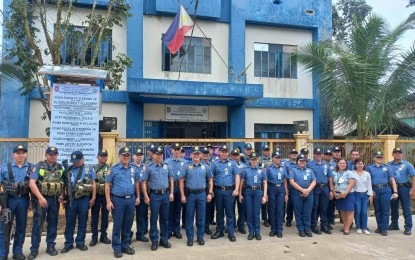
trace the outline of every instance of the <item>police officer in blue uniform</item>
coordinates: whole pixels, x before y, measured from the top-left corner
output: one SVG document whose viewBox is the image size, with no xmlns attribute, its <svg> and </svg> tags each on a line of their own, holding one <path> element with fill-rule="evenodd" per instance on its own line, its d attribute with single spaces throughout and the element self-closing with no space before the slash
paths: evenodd
<svg viewBox="0 0 415 260">
<path fill-rule="evenodd" d="M 291 227 L 291 223 L 293 219 L 294 211 L 292 197 L 291 198 L 293 189 L 290 183 L 288 183 L 288 189 L 289 193 L 288 200 L 286 203 L 286 211 L 284 215 L 286 214 L 286 225 L 287 227 Z M 286 170 L 288 176 L 292 169 L 297 166 L 297 158 L 298 154 L 297 150 L 293 148 L 290 152 L 289 155 L 290 159 L 283 163 Z"/>
<path fill-rule="evenodd" d="M 287 174 L 284 166 L 281 161 L 281 154 L 275 150 L 272 154 L 272 159 L 273 163 L 266 169 L 268 186 L 268 200 L 269 218 L 271 226 L 271 231 L 268 235 L 272 237 L 277 236 L 278 238 L 282 238 L 283 227 L 284 207 L 284 202 L 288 202 L 288 195 Z"/>
<path fill-rule="evenodd" d="M 316 178 L 312 170 L 306 167 L 306 156 L 303 154 L 299 154 L 297 157 L 297 162 L 298 166 L 293 168 L 288 175 L 288 177 L 293 188 L 292 192 L 292 196 L 295 215 L 297 229 L 298 229 L 300 238 L 305 236 L 312 237 L 311 228 L 311 217 L 314 198 L 313 194 L 313 190 L 316 184 Z"/>
<path fill-rule="evenodd" d="M 244 152 L 242 157 L 241 158 L 242 162 L 243 162 L 248 166 L 250 165 L 249 158 L 250 155 L 253 151 L 252 145 L 250 143 L 246 143 L 244 147 Z"/>
<path fill-rule="evenodd" d="M 17 259 L 21 260 L 26 258 L 23 253 L 23 246 L 25 238 L 26 225 L 27 221 L 27 215 L 29 204 L 29 188 L 28 183 L 32 165 L 26 161 L 27 157 L 27 148 L 22 145 L 18 145 L 13 149 L 13 153 L 12 155 L 13 159 L 11 162 L 3 164 L 0 170 L 0 182 L 3 190 L 7 192 L 7 203 L 8 207 L 11 212 L 11 218 L 9 226 L 13 223 L 14 218 L 16 218 L 16 224 L 15 237 L 13 245 L 13 259 Z M 4 237 L 3 222 L 0 225 L 0 259 L 7 259 L 8 250 L 5 243 Z"/>
<path fill-rule="evenodd" d="M 331 225 L 334 225 L 335 223 L 335 217 L 336 201 L 337 200 L 333 199 L 329 201 L 329 204 L 327 210 L 327 216 L 329 224 L 329 228 L 332 230 L 333 229 Z M 341 148 L 337 146 L 334 146 L 332 150 L 332 160 L 329 165 L 330 170 L 333 171 L 335 170 L 337 164 L 337 160 L 341 158 Z"/>
<path fill-rule="evenodd" d="M 261 158 L 259 162 L 261 167 L 265 169 L 272 164 L 272 161 L 270 149 L 269 145 L 265 144 L 262 148 L 262 154 Z M 270 221 L 269 222 L 268 209 L 268 203 L 266 203 L 261 205 L 261 214 L 263 222 L 265 227 L 269 227 Z"/>
<path fill-rule="evenodd" d="M 216 208 L 216 218 L 217 222 L 216 231 L 211 237 L 213 239 L 217 239 L 224 236 L 224 211 L 226 211 L 226 221 L 228 232 L 228 237 L 231 242 L 235 242 L 236 238 L 234 235 L 234 209 L 235 197 L 238 196 L 240 181 L 240 170 L 234 161 L 228 158 L 228 153 L 229 149 L 227 145 L 222 145 L 220 148 L 220 158 L 213 163 L 211 169 L 214 179 L 214 189 Z"/>
<path fill-rule="evenodd" d="M 169 248 L 172 246 L 168 241 L 168 217 L 170 202 L 174 201 L 174 191 L 173 172 L 170 166 L 162 161 L 164 151 L 162 146 L 158 146 L 154 151 L 153 158 L 153 162 L 147 165 L 142 177 L 142 190 L 144 194 L 145 203 L 150 205 L 151 216 L 150 217 L 150 228 L 151 250 L 156 251 L 158 248 L 158 243 L 165 248 Z M 157 219 L 160 218 L 159 222 L 160 226 L 160 242 L 157 226 Z M 147 191 L 148 182 L 150 182 L 149 186 L 150 188 L 150 197 Z"/>
<path fill-rule="evenodd" d="M 242 202 L 238 199 L 236 200 L 238 213 L 238 218 L 236 222 L 238 230 L 241 234 L 246 234 L 246 231 L 244 226 L 246 221 L 246 207 L 244 199 Z M 234 149 L 231 153 L 231 159 L 234 160 L 241 172 L 242 173 L 247 166 L 247 165 L 240 160 L 240 153 L 238 149 Z M 244 187 L 239 187 L 242 188 L 242 192 L 246 191 L 245 190 L 245 186 L 247 185 L 244 185 Z M 235 221 L 236 216 L 233 220 Z"/>
<path fill-rule="evenodd" d="M 204 235 L 206 211 L 206 202 L 212 201 L 213 193 L 213 183 L 212 174 L 208 165 L 201 163 L 200 159 L 201 149 L 198 145 L 192 148 L 191 155 L 192 161 L 187 164 L 183 167 L 181 176 L 180 177 L 180 184 L 181 202 L 186 204 L 186 220 L 185 227 L 186 225 L 187 246 L 193 246 L 194 232 L 193 226 L 196 214 L 197 241 L 200 246 L 205 244 L 204 238 L 203 240 Z M 208 194 L 206 194 L 206 187 L 209 186 Z"/>
<path fill-rule="evenodd" d="M 122 257 L 123 253 L 129 255 L 133 255 L 136 251 L 129 246 L 131 239 L 131 226 L 133 221 L 135 205 L 136 206 L 140 204 L 139 171 L 137 167 L 130 163 L 131 154 L 129 147 L 121 147 L 118 153 L 119 162 L 109 169 L 105 178 L 105 195 L 107 203 L 107 210 L 112 212 L 114 222 L 113 226 L 112 243 L 112 247 L 114 251 L 114 257 L 118 258 Z"/>
<path fill-rule="evenodd" d="M 249 158 L 250 162 L 250 166 L 244 169 L 241 173 L 241 182 L 240 186 L 239 199 L 241 203 L 245 199 L 247 220 L 249 229 L 248 240 L 253 240 L 255 235 L 256 240 L 261 240 L 260 229 L 260 208 L 261 203 L 264 204 L 267 202 L 267 176 L 266 172 L 263 168 L 259 167 L 258 156 L 255 152 L 252 152 Z M 241 194 L 243 185 L 246 183 L 245 191 L 243 195 Z"/>
<path fill-rule="evenodd" d="M 399 201 L 400 201 L 402 208 L 405 221 L 404 232 L 405 235 L 411 235 L 412 223 L 412 216 L 410 206 L 410 197 L 415 194 L 415 185 L 411 184 L 409 180 L 409 175 L 412 179 L 412 183 L 415 183 L 415 171 L 413 165 L 407 161 L 402 160 L 402 149 L 398 147 L 394 148 L 392 153 L 394 160 L 389 162 L 388 165 L 394 175 L 398 191 L 398 198 L 400 199 L 391 200 L 391 224 L 388 229 L 391 230 L 399 230 L 399 226 L 398 222 L 399 218 Z"/>
<path fill-rule="evenodd" d="M 376 151 L 374 154 L 374 160 L 375 162 L 367 167 L 367 171 L 371 174 L 372 185 L 374 196 L 375 218 L 376 216 L 377 228 L 374 233 L 379 233 L 383 236 L 387 236 L 387 232 L 389 223 L 390 206 L 391 194 L 393 199 L 398 199 L 398 194 L 395 179 L 393 174 L 391 170 L 387 165 L 383 163 L 383 153 L 380 151 Z M 390 188 L 389 180 L 392 184 L 393 195 Z"/>
<path fill-rule="evenodd" d="M 149 239 L 145 235 L 147 229 L 148 231 L 148 205 L 144 201 L 144 196 L 142 192 L 140 192 L 140 203 L 136 207 L 136 240 L 138 241 L 145 242 L 149 242 Z M 137 149 L 133 156 L 133 165 L 138 169 L 139 177 L 139 183 L 141 184 L 145 165 L 144 160 L 144 150 L 140 145 Z"/>
<path fill-rule="evenodd" d="M 153 151 L 156 147 L 157 148 L 155 144 L 149 144 L 147 147 L 147 155 L 144 160 L 145 164 L 148 164 L 152 162 L 153 160 L 153 153 L 154 155 Z"/>
<path fill-rule="evenodd" d="M 47 226 L 46 241 L 47 245 L 46 249 L 46 253 L 52 256 L 58 255 L 58 251 L 55 249 L 57 233 L 57 228 L 60 203 L 58 200 L 63 191 L 63 166 L 57 162 L 58 154 L 58 149 L 54 146 L 46 148 L 45 160 L 40 162 L 34 167 L 30 176 L 29 184 L 32 194 L 33 220 L 33 225 L 32 229 L 30 253 L 28 257 L 29 260 L 36 259 L 40 245 L 42 229 L 44 220 L 47 220 Z"/>
<path fill-rule="evenodd" d="M 64 248 L 60 250 L 62 254 L 66 253 L 73 249 L 74 237 L 74 232 L 77 219 L 78 221 L 78 228 L 75 243 L 76 243 L 76 247 L 82 251 L 88 250 L 88 248 L 85 244 L 86 229 L 87 225 L 89 207 L 94 205 L 96 197 L 96 185 L 95 181 L 96 177 L 95 174 L 89 175 L 87 170 L 85 169 L 83 153 L 80 151 L 76 151 L 71 154 L 70 160 L 73 164 L 65 171 L 64 182 L 66 187 L 65 191 L 69 198 L 66 202 L 65 210 L 66 220 L 66 225 L 64 234 L 65 238 Z M 72 193 L 74 194 L 70 194 L 69 184 L 73 188 Z M 61 194 L 60 199 L 61 200 L 65 199 Z M 81 186 L 84 191 L 81 193 Z"/>
<path fill-rule="evenodd" d="M 330 184 L 333 180 L 332 174 L 328 164 L 323 162 L 322 157 L 323 152 L 322 148 L 316 147 L 314 150 L 314 160 L 307 164 L 307 168 L 310 168 L 313 172 L 316 178 L 316 185 L 313 191 L 314 201 L 312 210 L 311 227 L 311 231 L 316 234 L 321 234 L 321 232 L 328 234 L 332 233 L 329 228 L 329 224 L 327 218 L 327 209 L 329 200 L 333 199 L 333 195 L 330 191 Z M 320 217 L 320 231 L 317 226 L 318 220 L 319 215 Z"/>
<path fill-rule="evenodd" d="M 350 159 L 351 160 L 347 161 L 347 169 L 351 171 L 353 171 L 355 168 L 355 163 L 354 163 L 356 159 L 360 158 L 359 150 L 358 152 L 356 149 L 352 149 L 349 154 L 350 154 Z"/>
<path fill-rule="evenodd" d="M 180 231 L 180 226 L 181 212 L 182 206 L 180 194 L 179 182 L 181 171 L 187 162 L 187 161 L 179 157 L 181 147 L 179 143 L 174 143 L 172 146 L 172 156 L 166 159 L 165 161 L 171 168 L 173 172 L 174 190 L 174 201 L 170 203 L 169 213 L 168 234 L 169 239 L 172 235 L 178 239 L 182 238 Z"/>
<path fill-rule="evenodd" d="M 330 149 L 326 149 L 325 151 L 324 149 L 323 158 L 323 162 L 329 165 L 331 163 L 332 159 L 332 153 Z"/>
<path fill-rule="evenodd" d="M 307 148 L 302 148 L 300 151 L 300 153 L 304 155 L 306 158 L 306 162 L 309 162 L 309 157 L 308 159 L 309 151 Z"/>
<path fill-rule="evenodd" d="M 91 239 L 90 246 L 95 246 L 98 241 L 98 230 L 99 214 L 101 211 L 101 228 L 100 226 L 101 235 L 99 241 L 105 244 L 111 244 L 111 240 L 107 238 L 108 218 L 109 213 L 106 207 L 105 188 L 105 177 L 107 173 L 111 166 L 107 163 L 108 157 L 108 151 L 104 149 L 100 149 L 97 156 L 98 163 L 89 168 L 89 176 L 96 175 L 96 197 L 94 205 L 91 208 L 91 231 L 92 235 Z"/>
<path fill-rule="evenodd" d="M 211 231 L 209 226 L 212 222 L 212 224 L 216 224 L 216 222 L 214 222 L 214 212 L 215 210 L 214 195 L 210 201 L 206 203 L 206 209 L 205 228 L 205 234 L 210 235 L 212 235 L 212 231 Z M 211 167 L 211 164 L 209 150 L 206 146 L 201 148 L 202 153 L 201 158 L 201 163 L 202 163 L 210 167 Z M 210 183 L 208 181 L 207 186 L 207 191 L 208 193 L 210 186 L 209 188 Z"/>
</svg>

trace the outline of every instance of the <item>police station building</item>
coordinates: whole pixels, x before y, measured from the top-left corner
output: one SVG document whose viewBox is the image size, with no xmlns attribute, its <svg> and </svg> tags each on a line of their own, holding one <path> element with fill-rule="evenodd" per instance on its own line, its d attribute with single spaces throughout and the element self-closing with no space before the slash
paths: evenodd
<svg viewBox="0 0 415 260">
<path fill-rule="evenodd" d="M 315 138 L 327 137 L 325 117 L 321 113 L 320 102 L 312 75 L 306 73 L 292 56 L 297 46 L 331 37 L 331 0 L 310 1 L 296 0 L 285 1 L 265 0 L 199 0 L 196 23 L 193 34 L 189 31 L 186 35 L 184 45 L 174 56 L 161 41 L 179 9 L 179 0 L 130 0 L 132 17 L 125 18 L 122 28 L 112 28 L 112 36 L 103 43 L 107 58 L 116 57 L 118 52 L 126 53 L 133 61 L 133 66 L 126 71 L 124 78 L 126 83 L 117 91 L 102 90 L 102 117 L 117 117 L 119 137 L 138 138 L 291 138 L 293 133 L 293 121 L 308 120 L 310 135 Z M 43 110 L 36 91 L 27 96 L 21 96 L 15 88 L 2 86 L 1 91 L 1 118 L 0 137 L 46 137 L 44 129 L 49 125 L 48 121 L 40 120 Z M 88 15 L 92 0 L 79 0 L 71 22 L 82 27 L 82 19 Z M 194 0 L 180 0 L 192 17 L 195 5 Z M 97 0 L 102 12 L 108 0 Z M 7 5 L 12 0 L 4 0 L 3 10 L 7 10 Z M 55 16 L 53 9 L 48 15 Z M 112 46 L 116 46 L 116 50 L 112 52 Z M 65 58 L 65 45 L 62 49 Z"/>
</svg>

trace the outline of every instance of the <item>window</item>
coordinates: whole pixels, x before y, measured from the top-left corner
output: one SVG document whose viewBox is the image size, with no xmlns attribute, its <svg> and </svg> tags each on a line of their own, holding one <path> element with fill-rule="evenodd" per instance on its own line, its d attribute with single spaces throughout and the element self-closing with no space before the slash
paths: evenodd
<svg viewBox="0 0 415 260">
<path fill-rule="evenodd" d="M 78 26 L 73 26 L 68 32 L 65 40 L 61 47 L 61 64 L 66 65 L 79 65 L 82 47 L 84 42 L 84 38 L 86 27 Z M 104 63 L 112 59 L 112 30 L 106 30 L 103 34 L 99 48 L 98 47 L 99 51 L 94 65 L 98 67 L 104 66 Z M 94 55 L 93 47 L 97 41 L 96 37 L 93 37 L 89 46 L 86 52 L 84 65 L 89 65 Z"/>
<path fill-rule="evenodd" d="M 211 74 L 211 39 L 202 38 L 194 37 L 185 37 L 184 43 L 183 45 L 176 54 L 172 54 L 166 46 L 165 44 L 162 44 L 162 71 L 169 71 L 178 72 L 180 67 L 180 72 Z"/>
<path fill-rule="evenodd" d="M 254 43 L 254 76 L 257 77 L 282 78 L 286 78 L 297 79 L 297 62 L 292 53 L 294 53 L 296 49 L 296 46 L 283 45 L 277 44 L 272 44 Z"/>
</svg>

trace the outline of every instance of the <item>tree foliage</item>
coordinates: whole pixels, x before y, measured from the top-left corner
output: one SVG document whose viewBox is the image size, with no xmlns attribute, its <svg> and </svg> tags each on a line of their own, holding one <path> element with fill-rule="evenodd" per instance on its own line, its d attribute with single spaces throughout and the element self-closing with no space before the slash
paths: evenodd
<svg viewBox="0 0 415 260">
<path fill-rule="evenodd" d="M 117 26 L 121 27 L 123 18 L 131 16 L 129 12 L 130 7 L 125 0 L 110 0 L 105 10 L 101 11 L 97 9 L 97 0 L 93 1 L 86 19 L 81 21 L 82 29 L 77 28 L 78 36 L 74 34 L 75 25 L 71 22 L 76 9 L 76 0 L 34 0 L 30 1 L 24 0 L 14 0 L 10 3 L 8 13 L 4 14 L 5 39 L 11 40 L 14 44 L 2 46 L 6 54 L 3 61 L 8 64 L 13 63 L 22 72 L 18 78 L 22 83 L 20 90 L 22 94 L 26 95 L 35 90 L 40 92 L 40 100 L 45 110 L 44 119 L 48 118 L 50 120 L 49 99 L 50 88 L 49 83 L 45 76 L 37 75 L 37 71 L 50 59 L 53 65 L 62 65 L 62 47 L 69 35 L 77 43 L 67 50 L 72 58 L 71 64 L 89 68 L 94 67 L 100 51 L 101 42 L 111 29 Z M 133 60 L 121 53 L 114 59 L 105 62 L 102 67 L 109 71 L 113 79 L 108 88 L 116 90 L 123 83 L 122 74 L 126 68 L 131 66 Z M 86 59 L 87 53 L 94 53 L 90 58 Z"/>
<path fill-rule="evenodd" d="M 406 31 L 411 29 L 415 21 L 415 14 L 413 14 L 394 29 L 389 29 L 384 19 L 375 15 L 371 15 L 365 20 L 360 23 L 356 23 L 351 30 L 349 40 L 347 44 L 329 41 L 314 43 L 299 47 L 298 60 L 309 72 L 316 73 L 321 99 L 329 109 L 330 116 L 335 119 L 335 123 L 347 130 L 357 129 L 358 138 L 369 138 L 381 133 L 391 133 L 398 122 L 397 114 L 414 103 L 409 97 L 415 90 L 415 44 L 407 52 L 400 49 L 396 42 Z"/>
<path fill-rule="evenodd" d="M 409 1 L 408 6 L 408 7 L 413 6 L 415 6 L 415 0 L 407 0 Z"/>
</svg>

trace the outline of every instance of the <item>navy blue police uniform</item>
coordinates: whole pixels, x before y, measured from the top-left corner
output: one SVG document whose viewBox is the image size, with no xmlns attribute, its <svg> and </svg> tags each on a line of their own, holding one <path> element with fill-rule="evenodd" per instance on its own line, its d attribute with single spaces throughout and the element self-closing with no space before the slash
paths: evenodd
<svg viewBox="0 0 415 260">
<path fill-rule="evenodd" d="M 269 220 L 268 207 L 269 209 L 268 202 L 266 203 L 261 205 L 261 219 L 263 220 L 264 224 L 265 227 L 269 227 L 270 222 Z M 272 160 L 271 156 L 269 156 L 267 157 L 262 154 L 262 156 L 260 162 L 260 168 L 261 166 L 264 170 L 264 172 L 266 168 L 272 164 Z M 267 144 L 262 147 L 262 152 L 271 150 L 270 149 L 270 148 Z"/>
<path fill-rule="evenodd" d="M 291 223 L 294 217 L 294 210 L 292 198 L 292 193 L 293 189 L 290 183 L 288 183 L 288 188 L 289 194 L 287 204 L 286 202 L 285 213 L 284 213 L 286 220 L 286 225 L 287 227 L 291 227 Z M 293 168 L 297 166 L 297 163 L 290 160 L 288 160 L 284 162 L 284 166 L 287 174 L 287 178 Z M 292 149 L 289 154 L 297 154 L 298 156 L 298 152 L 295 150 L 297 149 Z"/>
<path fill-rule="evenodd" d="M 211 201 L 207 202 L 206 205 L 206 209 L 205 228 L 205 234 L 210 235 L 212 234 L 212 231 L 210 229 L 209 225 L 212 223 L 217 224 L 214 222 L 215 202 L 215 197 L 212 197 Z M 204 160 L 202 158 L 201 163 L 202 163 L 210 167 L 213 162 L 210 161 L 210 159 Z M 202 147 L 201 149 L 203 154 L 209 154 L 209 151 L 208 147 Z M 207 186 L 207 190 L 211 187 Z M 206 184 L 209 185 L 209 183 Z"/>
<path fill-rule="evenodd" d="M 236 201 L 238 213 L 238 216 L 237 221 L 235 218 L 237 217 L 235 215 L 234 221 L 236 221 L 237 226 L 239 233 L 240 231 L 243 235 L 244 234 L 246 233 L 244 225 L 245 225 L 246 219 L 246 208 L 245 201 L 240 202 L 238 199 Z M 239 161 L 235 161 L 235 162 L 242 173 L 248 166 L 240 160 Z M 234 149 L 232 152 L 233 155 L 238 154 L 239 156 L 239 151 L 238 149 Z M 244 191 L 244 187 L 242 187 L 243 192 Z"/>
<path fill-rule="evenodd" d="M 335 218 L 336 200 L 334 199 L 330 200 L 329 199 L 329 204 L 327 210 L 327 217 L 329 225 L 329 228 L 331 228 L 330 224 L 335 224 Z M 334 159 L 329 163 L 329 169 L 330 171 L 334 171 L 336 167 L 337 163 L 336 159 L 332 158 Z M 332 152 L 341 152 L 341 148 L 336 146 L 337 147 L 333 147 Z M 328 149 L 329 153 L 330 151 Z M 327 152 L 327 151 L 325 152 L 326 154 Z"/>
</svg>

